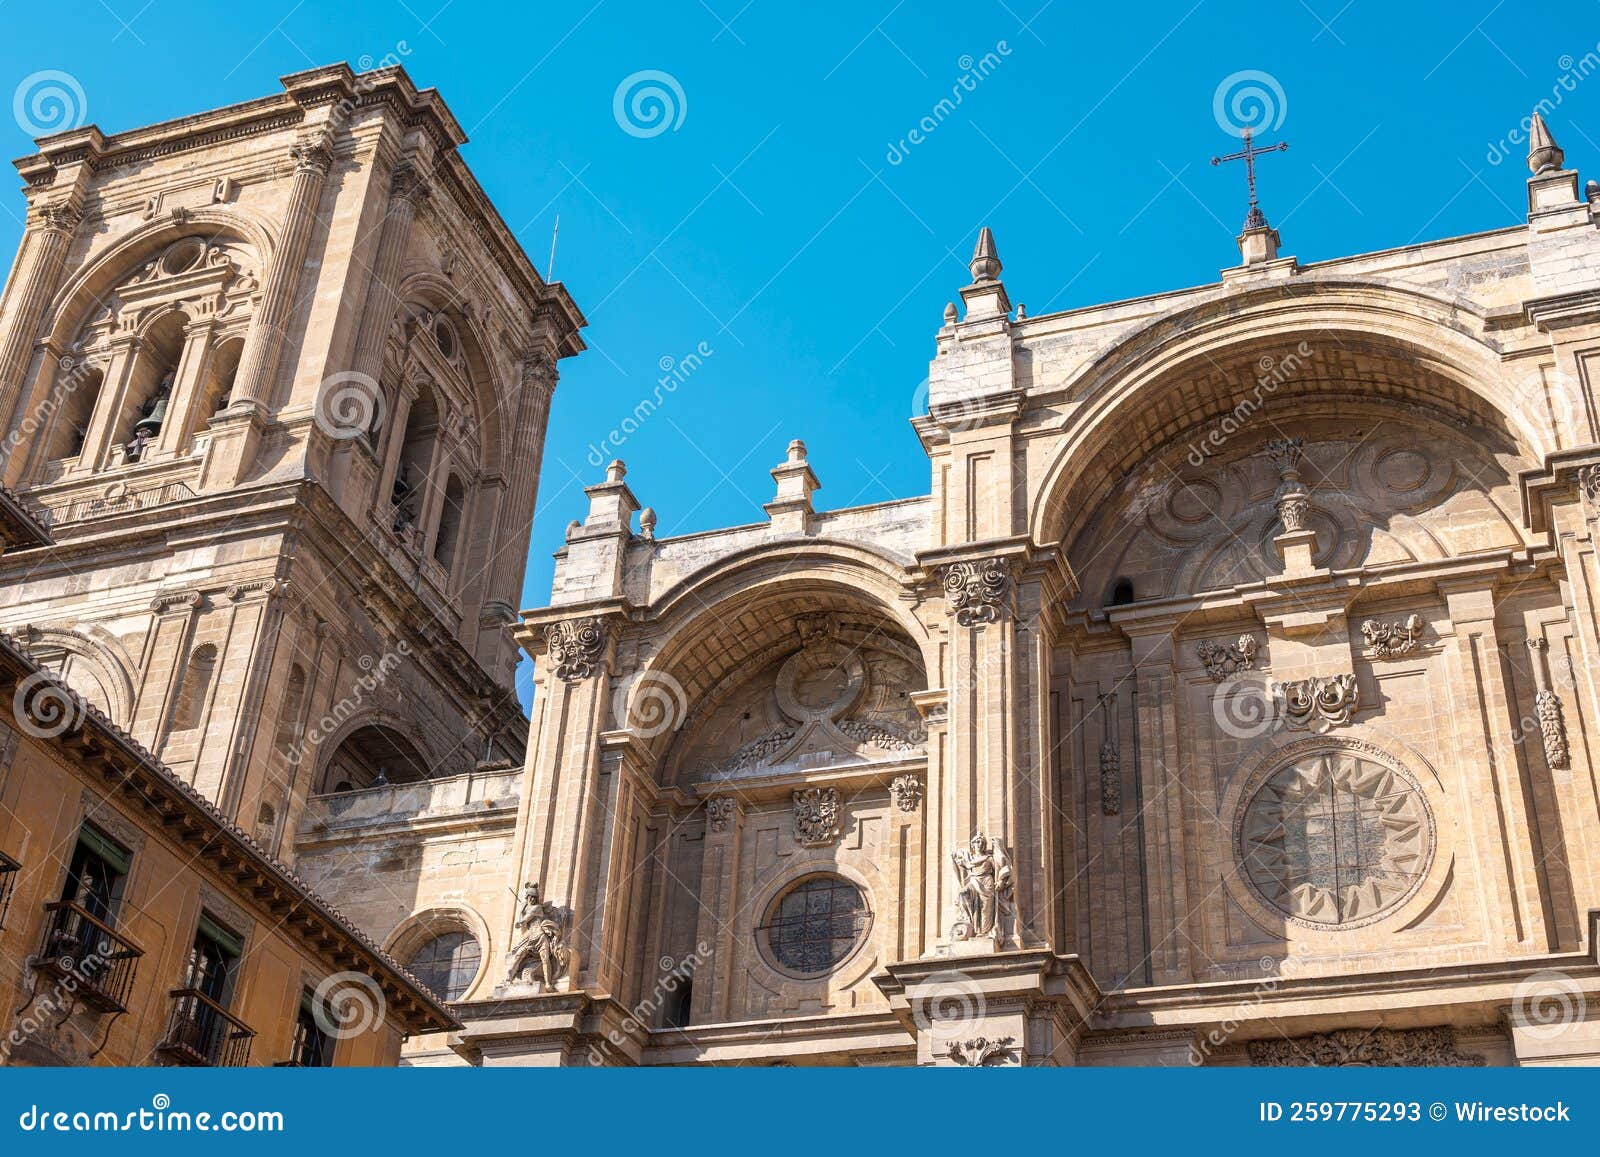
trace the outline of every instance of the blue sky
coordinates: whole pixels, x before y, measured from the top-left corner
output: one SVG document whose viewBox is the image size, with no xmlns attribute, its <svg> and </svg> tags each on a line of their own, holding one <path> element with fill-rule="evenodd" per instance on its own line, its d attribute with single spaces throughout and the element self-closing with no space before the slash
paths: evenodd
<svg viewBox="0 0 1600 1157">
<path fill-rule="evenodd" d="M 602 477 L 594 461 L 620 454 L 640 500 L 657 508 L 661 536 L 758 520 L 788 439 L 806 440 L 825 509 L 927 492 L 927 464 L 909 424 L 945 302 L 955 297 L 979 225 L 994 227 L 1011 297 L 1035 314 L 1210 281 L 1237 257 L 1233 237 L 1245 211 L 1243 172 L 1208 161 L 1239 144 L 1218 122 L 1215 97 L 1224 80 L 1268 94 L 1275 131 L 1294 146 L 1261 162 L 1262 202 L 1290 252 L 1307 261 L 1514 224 L 1524 213 L 1522 148 L 1502 145 L 1538 100 L 1559 101 L 1550 121 L 1573 166 L 1600 173 L 1600 54 L 1600 11 L 1590 5 L 1475 0 L 1425 5 L 1335 0 L 1246 5 L 1216 1 L 1097 6 L 1035 0 L 783 4 L 773 0 L 478 5 L 464 0 L 382 0 L 334 5 L 276 0 L 229 6 L 147 0 L 31 5 L 12 0 L 3 6 L 0 81 L 12 92 L 41 69 L 68 72 L 82 90 L 88 120 L 112 132 L 274 92 L 281 74 L 342 59 L 358 66 L 399 58 L 419 85 L 438 87 L 471 138 L 462 152 L 541 271 L 560 215 L 556 271 L 590 318 L 588 354 L 565 363 L 550 429 L 523 604 L 543 605 L 563 527 L 586 509 L 580 487 Z M 671 363 L 703 347 L 704 362 L 622 446 L 604 443 Z M 619 85 L 647 71 L 675 106 L 668 129 L 616 111 Z M 23 206 L 20 194 L 0 200 L 0 246 L 14 251 Z M 16 116 L 0 123 L 13 157 L 32 150 Z M 916 144 L 909 135 L 927 117 L 934 127 Z"/>
</svg>

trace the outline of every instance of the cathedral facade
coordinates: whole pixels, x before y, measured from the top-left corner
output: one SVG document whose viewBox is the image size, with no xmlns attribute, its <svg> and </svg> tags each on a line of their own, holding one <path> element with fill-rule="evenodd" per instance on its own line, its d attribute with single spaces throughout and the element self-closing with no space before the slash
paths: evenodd
<svg viewBox="0 0 1600 1157">
<path fill-rule="evenodd" d="M 1011 306 L 995 239 L 985 230 L 938 333 L 917 431 L 931 471 L 928 495 L 864 507 L 818 510 L 819 475 L 797 439 L 776 466 L 767 522 L 665 539 L 615 461 L 561 544 L 550 605 L 514 615 L 556 362 L 581 350 L 582 313 L 528 264 L 454 151 L 462 136 L 441 102 L 395 69 L 356 76 L 336 67 L 286 78 L 284 95 L 114 137 L 63 133 L 25 162 L 30 224 L 0 312 L 0 394 L 10 436 L 4 479 L 58 545 L 0 557 L 0 623 L 446 1001 L 460 1027 L 412 1038 L 408 1064 L 637 1065 L 1582 1064 L 1600 1062 L 1600 754 L 1587 746 L 1600 714 L 1600 209 L 1536 119 L 1526 222 L 1489 232 L 1302 266 L 1254 213 L 1216 284 L 1035 317 Z M 532 721 L 523 721 L 508 690 L 517 646 L 536 660 Z"/>
</svg>

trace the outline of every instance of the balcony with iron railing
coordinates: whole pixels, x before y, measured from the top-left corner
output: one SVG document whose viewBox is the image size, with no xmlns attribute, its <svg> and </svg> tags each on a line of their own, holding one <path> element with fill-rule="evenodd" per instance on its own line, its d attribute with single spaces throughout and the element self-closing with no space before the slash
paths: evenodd
<svg viewBox="0 0 1600 1157">
<path fill-rule="evenodd" d="M 0 930 L 4 929 L 10 901 L 21 866 L 19 862 L 4 852 L 0 852 Z"/>
<path fill-rule="evenodd" d="M 65 900 L 45 905 L 47 917 L 42 941 L 34 966 L 57 978 L 85 1004 L 103 1012 L 126 1012 L 138 960 L 144 952 L 130 940 L 77 904 Z"/>
<path fill-rule="evenodd" d="M 255 1031 L 213 999 L 197 989 L 183 988 L 170 992 L 174 1005 L 166 1034 L 157 1049 L 176 1063 L 184 1066 L 241 1067 L 247 1066 Z"/>
</svg>

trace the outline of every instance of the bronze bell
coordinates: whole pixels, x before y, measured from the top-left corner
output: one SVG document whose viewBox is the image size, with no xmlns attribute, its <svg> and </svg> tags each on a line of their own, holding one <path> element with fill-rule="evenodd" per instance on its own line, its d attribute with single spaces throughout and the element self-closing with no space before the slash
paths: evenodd
<svg viewBox="0 0 1600 1157">
<path fill-rule="evenodd" d="M 142 430 L 152 439 L 160 433 L 168 407 L 173 375 L 169 374 L 162 382 L 158 390 L 149 403 L 145 414 L 135 424 L 131 433 L 136 437 Z"/>
</svg>

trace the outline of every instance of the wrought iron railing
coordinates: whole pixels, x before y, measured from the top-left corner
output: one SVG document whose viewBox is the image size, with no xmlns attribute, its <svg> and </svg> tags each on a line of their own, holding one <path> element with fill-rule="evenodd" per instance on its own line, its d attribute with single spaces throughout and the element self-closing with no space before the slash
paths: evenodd
<svg viewBox="0 0 1600 1157">
<path fill-rule="evenodd" d="M 42 524 L 50 528 L 94 518 L 142 510 L 195 497 L 195 492 L 186 482 L 171 481 L 160 485 L 137 490 L 128 490 L 110 496 L 102 495 L 79 498 L 57 506 L 35 506 L 31 511 Z"/>
<path fill-rule="evenodd" d="M 38 967 L 60 979 L 83 1002 L 102 1011 L 125 1013 L 142 949 L 76 903 L 62 901 L 45 905 L 48 920 L 36 962 Z"/>
<path fill-rule="evenodd" d="M 166 1035 L 158 1048 L 181 1065 L 225 1067 L 243 1067 L 247 1065 L 255 1031 L 206 994 L 194 988 L 182 988 L 171 992 L 174 1004 Z"/>
<path fill-rule="evenodd" d="M 9 905 L 21 864 L 4 852 L 0 852 L 0 929 L 4 928 Z"/>
</svg>

